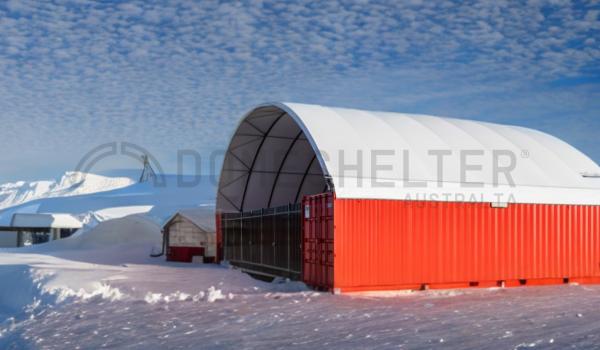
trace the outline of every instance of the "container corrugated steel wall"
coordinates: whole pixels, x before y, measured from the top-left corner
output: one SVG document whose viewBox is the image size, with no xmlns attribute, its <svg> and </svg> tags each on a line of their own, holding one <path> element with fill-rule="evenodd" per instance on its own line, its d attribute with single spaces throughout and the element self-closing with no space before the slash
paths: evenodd
<svg viewBox="0 0 600 350">
<path fill-rule="evenodd" d="M 216 218 L 216 254 L 215 261 L 216 263 L 220 263 L 223 259 L 224 255 L 223 238 L 223 234 L 221 224 L 221 213 L 216 213 L 215 220 Z"/>
<path fill-rule="evenodd" d="M 512 204 L 507 208 L 492 208 L 489 203 L 456 203 L 411 201 L 335 199 L 335 238 L 334 287 L 342 292 L 346 291 L 411 288 L 427 285 L 442 287 L 487 286 L 505 281 L 509 284 L 551 284 L 565 281 L 600 282 L 600 206 L 586 206 Z"/>
</svg>

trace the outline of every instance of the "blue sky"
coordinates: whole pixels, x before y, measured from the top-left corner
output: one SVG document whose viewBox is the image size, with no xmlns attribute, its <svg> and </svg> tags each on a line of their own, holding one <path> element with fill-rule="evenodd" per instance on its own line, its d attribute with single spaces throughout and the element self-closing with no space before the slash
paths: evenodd
<svg viewBox="0 0 600 350">
<path fill-rule="evenodd" d="M 59 1 L 9 0 L 0 3 L 0 182 L 54 178 L 71 169 L 91 148 L 110 141 L 134 142 L 156 155 L 167 172 L 176 172 L 176 149 L 194 149 L 206 159 L 212 150 L 225 148 L 237 120 L 250 108 L 265 101 L 286 101 L 375 110 L 417 113 L 481 120 L 532 127 L 553 134 L 578 148 L 600 163 L 600 1 L 575 2 L 558 0 L 544 1 L 277 1 L 104 1 L 85 0 Z M 105 159 L 99 168 L 137 166 L 122 159 Z"/>
</svg>

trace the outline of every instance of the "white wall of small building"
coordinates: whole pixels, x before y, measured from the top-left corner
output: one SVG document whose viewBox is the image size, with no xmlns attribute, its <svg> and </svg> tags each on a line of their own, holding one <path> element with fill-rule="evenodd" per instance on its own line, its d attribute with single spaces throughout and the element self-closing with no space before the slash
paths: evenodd
<svg viewBox="0 0 600 350">
<path fill-rule="evenodd" d="M 169 247 L 205 247 L 205 257 L 214 257 L 216 254 L 216 233 L 214 232 L 207 233 L 203 231 L 190 221 L 184 217 L 178 215 L 172 224 L 168 226 L 169 238 Z"/>
</svg>

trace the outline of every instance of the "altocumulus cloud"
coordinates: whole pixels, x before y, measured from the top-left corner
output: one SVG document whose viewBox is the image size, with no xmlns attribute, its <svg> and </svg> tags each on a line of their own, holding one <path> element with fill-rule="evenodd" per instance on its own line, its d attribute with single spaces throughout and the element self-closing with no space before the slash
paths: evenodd
<svg viewBox="0 0 600 350">
<path fill-rule="evenodd" d="M 12 0 L 0 3 L 0 160 L 0 182 L 58 176 L 65 170 L 73 168 L 81 156 L 98 144 L 114 140 L 136 142 L 156 154 L 170 171 L 174 171 L 175 149 L 195 149 L 204 154 L 225 147 L 237 119 L 250 107 L 263 101 L 278 100 L 478 119 L 541 128 L 574 144 L 600 162 L 600 144 L 596 135 L 600 129 L 600 85 L 599 2 L 541 1 L 277 1 L 98 1 L 88 0 L 56 1 Z"/>
</svg>

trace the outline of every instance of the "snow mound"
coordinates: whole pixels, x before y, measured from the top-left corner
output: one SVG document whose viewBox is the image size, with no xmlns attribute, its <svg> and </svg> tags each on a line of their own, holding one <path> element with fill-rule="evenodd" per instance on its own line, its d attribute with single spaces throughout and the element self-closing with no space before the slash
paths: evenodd
<svg viewBox="0 0 600 350">
<path fill-rule="evenodd" d="M 97 221 L 93 215 L 89 220 L 94 220 L 85 224 L 83 229 L 79 230 L 69 237 L 47 243 L 18 248 L 5 249 L 9 251 L 26 253 L 49 254 L 63 257 L 68 256 L 71 258 L 81 255 L 83 257 L 90 254 L 89 250 L 93 250 L 102 249 L 114 246 L 124 245 L 123 250 L 127 249 L 126 245 L 134 243 L 147 243 L 146 245 L 142 245 L 149 255 L 149 253 L 153 246 L 162 242 L 162 234 L 159 226 L 147 219 L 139 215 L 135 214 L 119 218 L 102 221 Z M 115 257 L 106 254 L 104 261 L 94 261 L 94 263 L 105 263 L 109 264 L 114 261 Z M 84 261 L 87 259 L 74 259 Z M 93 252 L 90 258 L 93 259 Z M 65 252 L 60 254 L 55 252 Z"/>
<path fill-rule="evenodd" d="M 52 180 L 29 182 L 22 181 L 0 185 L 0 210 L 6 208 L 14 206 L 37 199 L 46 198 L 64 197 L 108 191 L 129 186 L 135 183 L 132 179 L 124 177 L 108 177 L 92 174 L 83 174 L 79 172 L 67 172 L 62 177 L 59 182 Z"/>
<path fill-rule="evenodd" d="M 155 243 L 162 240 L 162 235 L 159 227 L 150 221 L 138 215 L 131 215 L 122 218 L 114 219 L 101 222 L 98 226 L 86 233 L 73 237 L 74 240 L 80 238 L 80 241 L 77 247 L 84 249 L 95 249 L 113 245 L 131 243 L 150 242 Z"/>
<path fill-rule="evenodd" d="M 102 299 L 106 299 L 110 301 L 114 301 L 121 300 L 125 295 L 117 288 L 112 288 L 108 283 L 100 283 L 98 287 L 89 293 L 87 293 L 85 289 L 81 288 L 77 291 L 65 286 L 55 287 L 50 287 L 43 286 L 41 294 L 48 294 L 56 297 L 55 303 L 59 304 L 67 301 L 71 299 L 77 299 L 85 301 L 98 297 Z"/>
<path fill-rule="evenodd" d="M 226 296 L 222 293 L 221 289 L 217 289 L 213 286 L 208 288 L 206 293 L 202 291 L 195 295 L 190 294 L 177 291 L 163 297 L 161 293 L 156 293 L 148 292 L 144 298 L 144 301 L 149 304 L 164 303 L 187 301 L 199 302 L 200 301 L 206 301 L 212 303 L 219 300 L 225 300 Z M 234 293 L 229 293 L 228 297 L 231 301 L 234 297 Z"/>
</svg>

